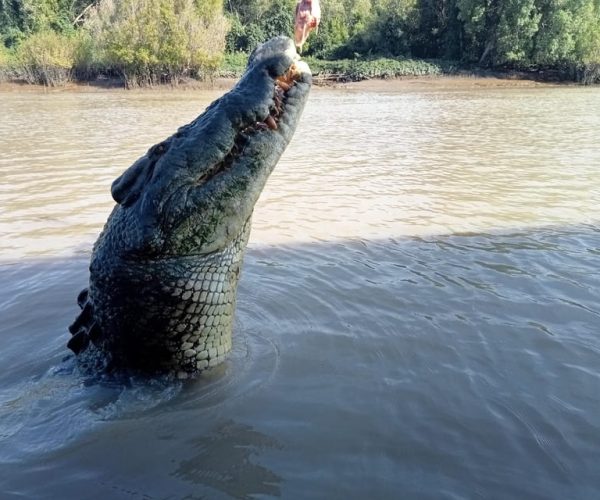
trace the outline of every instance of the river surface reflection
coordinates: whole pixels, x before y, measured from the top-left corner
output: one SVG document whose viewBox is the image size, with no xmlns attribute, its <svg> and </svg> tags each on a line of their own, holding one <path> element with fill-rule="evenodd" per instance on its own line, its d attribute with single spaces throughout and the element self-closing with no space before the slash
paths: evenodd
<svg viewBox="0 0 600 500">
<path fill-rule="evenodd" d="M 271 178 L 255 210 L 254 225 L 239 292 L 233 351 L 228 362 L 192 383 L 134 380 L 99 384 L 82 377 L 66 350 L 67 327 L 76 314 L 75 296 L 86 283 L 89 251 L 111 208 L 110 183 L 146 149 L 192 119 L 219 94 L 215 91 L 37 93 L 0 93 L 0 457 L 2 498 L 452 498 L 600 498 L 600 298 L 600 140 L 600 92 L 596 89 L 565 87 L 464 89 L 452 88 L 374 92 L 315 88 L 294 139 Z"/>
</svg>

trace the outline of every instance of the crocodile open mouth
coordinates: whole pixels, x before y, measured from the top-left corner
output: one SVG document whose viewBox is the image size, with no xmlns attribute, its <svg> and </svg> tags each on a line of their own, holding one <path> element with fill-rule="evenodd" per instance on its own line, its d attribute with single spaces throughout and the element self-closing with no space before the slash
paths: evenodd
<svg viewBox="0 0 600 500">
<path fill-rule="evenodd" d="M 211 168 L 203 173 L 196 181 L 197 185 L 203 184 L 218 175 L 229 170 L 235 161 L 244 155 L 244 151 L 251 138 L 260 133 L 278 130 L 280 121 L 285 114 L 288 95 L 290 91 L 296 84 L 302 75 L 302 71 L 296 64 L 292 64 L 285 74 L 274 79 L 273 103 L 269 108 L 269 114 L 264 120 L 255 122 L 240 129 L 236 135 L 231 148 L 222 160 Z"/>
<path fill-rule="evenodd" d="M 302 75 L 295 63 L 294 65 L 293 63 L 285 74 L 275 79 L 274 95 L 273 96 L 274 105 L 270 109 L 270 114 L 263 122 L 254 125 L 262 128 L 262 123 L 264 123 L 269 129 L 276 130 L 278 127 L 279 120 L 284 112 L 287 95 L 291 88 L 296 84 L 296 80 Z"/>
</svg>

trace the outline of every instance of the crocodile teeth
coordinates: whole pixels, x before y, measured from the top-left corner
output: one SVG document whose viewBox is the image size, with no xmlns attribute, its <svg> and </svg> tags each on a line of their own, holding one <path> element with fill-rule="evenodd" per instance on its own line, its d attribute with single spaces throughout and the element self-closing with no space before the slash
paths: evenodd
<svg viewBox="0 0 600 500">
<path fill-rule="evenodd" d="M 266 118 L 265 122 L 268 127 L 272 130 L 276 130 L 278 127 L 276 122 L 272 115 L 270 115 Z"/>
<path fill-rule="evenodd" d="M 288 91 L 291 87 L 292 86 L 283 79 L 277 79 L 277 85 L 284 91 Z"/>
</svg>

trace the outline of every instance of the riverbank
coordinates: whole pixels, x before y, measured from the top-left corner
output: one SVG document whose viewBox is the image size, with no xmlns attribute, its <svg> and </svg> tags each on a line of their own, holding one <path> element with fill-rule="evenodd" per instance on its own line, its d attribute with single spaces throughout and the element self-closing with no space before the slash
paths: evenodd
<svg viewBox="0 0 600 500">
<path fill-rule="evenodd" d="M 477 81 L 484 85 L 500 86 L 531 85 L 524 82 L 534 82 L 546 84 L 600 84 L 600 66 L 594 65 L 576 70 L 559 69 L 555 68 L 522 70 L 508 69 L 489 69 L 467 66 L 456 61 L 396 58 L 388 58 L 323 60 L 309 56 L 304 58 L 313 72 L 313 80 L 316 86 L 337 86 L 362 82 L 362 87 L 377 86 L 387 86 L 388 81 L 434 82 L 440 79 L 444 82 L 452 81 L 470 83 Z M 78 79 L 76 71 L 70 72 L 66 78 L 47 88 L 71 90 L 81 88 L 95 89 L 134 88 L 166 88 L 204 90 L 209 89 L 227 89 L 244 74 L 247 62 L 248 55 L 244 53 L 229 53 L 224 55 L 219 67 L 201 78 L 182 77 L 166 83 L 130 87 L 124 78 L 109 76 L 111 72 L 97 70 L 96 76 L 88 75 L 89 79 Z M 24 76 L 26 71 L 0 66 L 0 88 L 18 90 L 23 89 L 30 85 L 34 88 L 44 87 Z M 55 81 L 50 78 L 41 81 Z"/>
<path fill-rule="evenodd" d="M 563 82 L 541 81 L 529 78 L 523 78 L 513 75 L 478 75 L 465 73 L 463 74 L 427 76 L 411 76 L 388 78 L 371 78 L 358 81 L 337 81 L 315 78 L 314 83 L 317 88 L 331 88 L 364 91 L 369 92 L 397 92 L 420 91 L 428 89 L 435 90 L 462 90 L 490 88 L 528 88 L 571 85 L 576 86 L 574 82 Z M 0 92 L 44 92 L 51 93 L 74 92 L 98 92 L 119 90 L 129 92 L 118 79 L 99 79 L 87 82 L 71 82 L 61 87 L 47 87 L 20 82 L 0 82 Z M 137 88 L 134 92 L 143 92 L 156 90 L 167 91 L 186 91 L 219 90 L 226 91 L 233 87 L 239 79 L 232 77 L 221 77 L 203 81 L 188 79 L 175 86 L 166 84 L 150 87 Z"/>
<path fill-rule="evenodd" d="M 166 91 L 175 90 L 228 90 L 234 86 L 238 79 L 229 77 L 221 77 L 202 81 L 193 79 L 187 79 L 176 85 L 168 84 L 163 84 L 152 86 L 138 87 L 134 89 L 127 89 L 120 79 L 112 79 L 100 78 L 88 81 L 72 81 L 61 86 L 51 87 L 35 84 L 31 84 L 21 81 L 0 81 L 0 92 L 39 92 L 41 91 L 49 93 L 74 92 L 100 92 L 107 91 L 140 92 L 156 90 L 158 89 Z"/>
</svg>

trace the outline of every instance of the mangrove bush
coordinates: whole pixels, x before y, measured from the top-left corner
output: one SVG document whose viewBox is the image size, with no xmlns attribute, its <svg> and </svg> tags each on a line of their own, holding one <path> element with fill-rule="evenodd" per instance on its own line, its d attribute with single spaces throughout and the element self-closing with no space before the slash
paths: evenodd
<svg viewBox="0 0 600 500">
<path fill-rule="evenodd" d="M 89 34 L 95 45 L 91 52 L 95 53 L 104 66 L 122 75 L 128 87 L 161 83 L 176 83 L 186 76 L 204 76 L 215 70 L 223 53 L 228 25 L 224 16 L 213 13 L 209 15 L 203 14 L 203 3 L 193 0 L 101 0 L 88 16 L 83 27 Z"/>
<path fill-rule="evenodd" d="M 71 80 L 75 61 L 76 45 L 76 38 L 71 35 L 65 35 L 52 31 L 42 31 L 33 34 L 21 42 L 15 50 L 12 62 L 12 69 L 14 77 L 27 82 L 51 86 L 63 85 Z"/>
</svg>

